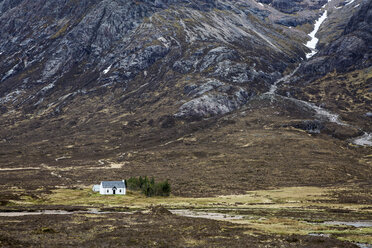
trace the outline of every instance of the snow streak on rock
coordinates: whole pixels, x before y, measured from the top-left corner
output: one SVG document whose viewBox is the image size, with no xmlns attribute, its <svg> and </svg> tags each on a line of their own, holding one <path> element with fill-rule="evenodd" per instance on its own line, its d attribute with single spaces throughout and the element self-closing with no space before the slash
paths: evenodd
<svg viewBox="0 0 372 248">
<path fill-rule="evenodd" d="M 111 65 L 102 72 L 105 74 L 107 74 L 110 70 L 112 66 L 113 65 Z"/>
<path fill-rule="evenodd" d="M 351 4 L 356 0 L 352 0 L 348 1 L 345 5 L 346 6 Z"/>
<path fill-rule="evenodd" d="M 316 46 L 319 40 L 316 36 L 315 36 L 319 29 L 322 23 L 326 20 L 327 16 L 327 10 L 325 10 L 321 17 L 317 20 L 315 24 L 314 29 L 309 35 L 311 38 L 311 40 L 306 43 L 305 46 L 306 46 L 312 50 L 310 53 L 306 54 L 307 59 L 311 58 L 311 57 L 317 53 Z"/>
</svg>

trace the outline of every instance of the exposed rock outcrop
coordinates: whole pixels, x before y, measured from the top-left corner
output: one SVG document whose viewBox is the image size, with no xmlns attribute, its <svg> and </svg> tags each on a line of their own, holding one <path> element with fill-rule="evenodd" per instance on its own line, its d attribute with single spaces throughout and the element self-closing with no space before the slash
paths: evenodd
<svg viewBox="0 0 372 248">
<path fill-rule="evenodd" d="M 297 78 L 294 78 L 294 81 L 310 81 L 320 77 L 334 70 L 341 73 L 348 72 L 353 70 L 366 68 L 372 66 L 372 29 L 370 28 L 372 25 L 372 1 L 363 1 L 362 5 L 357 13 L 354 14 L 348 23 L 343 32 L 336 40 L 323 47 L 318 54 L 304 64 L 297 72 Z M 349 8 L 353 8 L 350 5 Z"/>
</svg>

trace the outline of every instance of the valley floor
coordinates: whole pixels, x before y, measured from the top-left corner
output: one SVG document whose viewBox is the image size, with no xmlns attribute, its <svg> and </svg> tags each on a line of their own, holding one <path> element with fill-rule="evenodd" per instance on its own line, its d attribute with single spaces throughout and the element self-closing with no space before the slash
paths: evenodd
<svg viewBox="0 0 372 248">
<path fill-rule="evenodd" d="M 42 129 L 11 140 L 0 141 L 0 247 L 7 247 L 156 247 L 358 247 L 372 247 L 372 196 L 371 171 L 372 159 L 371 148 L 352 144 L 351 139 L 360 135 L 357 129 L 328 123 L 319 123 L 310 118 L 314 113 L 304 114 L 304 109 L 283 98 L 252 100 L 245 108 L 217 119 L 212 118 L 194 122 L 177 122 L 172 128 L 158 128 L 147 125 L 129 127 L 117 136 L 113 134 L 121 128 L 94 129 L 74 135 L 53 130 L 48 138 L 40 140 Z M 130 192 L 125 196 L 102 196 L 91 191 L 90 186 L 104 180 L 118 180 L 146 175 L 161 180 L 169 179 L 172 189 L 172 196 L 147 198 L 136 192 Z M 308 132 L 313 131 L 321 126 L 322 132 Z"/>
<path fill-rule="evenodd" d="M 139 193 L 130 191 L 126 196 L 102 196 L 86 188 L 66 189 L 58 189 L 47 193 L 42 191 L 29 195 L 22 189 L 12 189 L 20 194 L 19 199 L 10 200 L 0 208 L 0 243 L 2 247 L 64 247 L 68 246 L 89 247 L 179 247 L 297 247 L 363 247 L 370 247 L 372 243 L 372 195 L 369 187 L 361 185 L 345 185 L 341 187 L 289 187 L 266 190 L 249 191 L 244 194 L 197 198 L 176 196 L 164 197 L 145 197 Z"/>
</svg>

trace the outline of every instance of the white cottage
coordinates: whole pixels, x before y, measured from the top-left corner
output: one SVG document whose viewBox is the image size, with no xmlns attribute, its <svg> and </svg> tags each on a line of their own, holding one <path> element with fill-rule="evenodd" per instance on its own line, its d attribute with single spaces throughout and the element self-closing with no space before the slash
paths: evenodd
<svg viewBox="0 0 372 248">
<path fill-rule="evenodd" d="M 125 180 L 121 180 L 123 181 L 102 181 L 100 185 L 94 185 L 92 189 L 95 192 L 100 192 L 100 194 L 105 195 L 119 194 L 124 195 L 126 194 L 126 185 Z"/>
</svg>

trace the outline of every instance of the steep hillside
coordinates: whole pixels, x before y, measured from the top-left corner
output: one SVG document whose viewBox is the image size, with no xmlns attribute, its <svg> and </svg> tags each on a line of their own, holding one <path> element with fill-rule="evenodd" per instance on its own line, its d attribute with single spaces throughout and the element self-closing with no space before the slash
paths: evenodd
<svg viewBox="0 0 372 248">
<path fill-rule="evenodd" d="M 302 64 L 297 73 L 292 79 L 292 84 L 283 89 L 281 93 L 287 92 L 299 98 L 311 101 L 341 114 L 342 118 L 348 122 L 360 127 L 369 132 L 372 130 L 371 122 L 372 110 L 372 74 L 371 70 L 372 62 L 372 32 L 371 28 L 372 22 L 372 2 L 363 0 L 360 4 L 355 2 L 353 4 L 336 6 L 333 15 L 333 19 L 340 18 L 344 12 L 354 13 L 342 27 L 342 32 L 337 36 L 328 40 L 328 43 L 324 43 L 317 54 L 310 60 Z"/>
<path fill-rule="evenodd" d="M 35 189 L 44 185 L 59 186 L 88 185 L 103 178 L 121 178 L 146 174 L 171 179 L 176 194 L 201 195 L 240 192 L 250 189 L 278 186 L 339 184 L 349 182 L 367 182 L 371 175 L 370 147 L 351 146 L 351 139 L 370 131 L 370 117 L 364 114 L 370 112 L 370 2 L 359 0 L 349 4 L 340 0 L 267 1 L 151 0 L 98 0 L 68 1 L 31 0 L 13 1 L 0 0 L 0 166 L 6 169 L 6 188 L 12 186 Z M 314 23 L 326 8 L 329 12 L 329 17 L 319 31 L 320 42 L 316 56 L 306 60 L 309 49 L 305 45 Z M 339 125 L 327 117 L 319 118 L 319 109 L 305 102 L 283 96 L 287 95 L 321 104 L 339 114 L 349 125 Z M 339 4 L 344 4 L 343 11 L 337 12 Z M 189 184 L 187 193 L 180 189 Z M 339 81 L 346 78 L 341 88 Z M 276 87 L 282 96 L 276 95 Z M 217 187 L 223 182 L 225 187 Z"/>
</svg>

